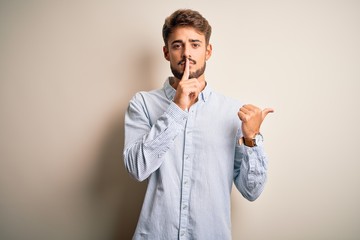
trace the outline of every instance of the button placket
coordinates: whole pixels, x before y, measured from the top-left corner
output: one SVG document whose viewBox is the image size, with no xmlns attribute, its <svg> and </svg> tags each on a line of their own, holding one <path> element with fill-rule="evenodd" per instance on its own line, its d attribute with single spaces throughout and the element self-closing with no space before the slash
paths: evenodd
<svg viewBox="0 0 360 240">
<path fill-rule="evenodd" d="M 194 123 L 194 108 L 189 113 L 187 123 L 185 129 L 185 140 L 183 160 L 183 165 L 181 189 L 182 191 L 180 205 L 180 229 L 179 239 L 185 239 L 186 237 L 187 228 L 189 215 L 189 207 L 190 187 L 190 183 L 192 164 L 192 154 L 193 150 L 192 141 L 192 130 Z"/>
</svg>

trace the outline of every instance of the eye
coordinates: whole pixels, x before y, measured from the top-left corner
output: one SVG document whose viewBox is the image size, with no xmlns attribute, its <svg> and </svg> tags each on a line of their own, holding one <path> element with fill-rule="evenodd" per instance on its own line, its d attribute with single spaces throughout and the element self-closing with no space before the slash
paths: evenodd
<svg viewBox="0 0 360 240">
<path fill-rule="evenodd" d="M 183 46 L 181 44 L 177 43 L 178 44 L 173 44 L 172 47 L 174 49 L 179 49 Z"/>
<path fill-rule="evenodd" d="M 200 45 L 199 43 L 194 43 L 192 44 L 193 48 L 197 48 L 201 46 Z"/>
</svg>

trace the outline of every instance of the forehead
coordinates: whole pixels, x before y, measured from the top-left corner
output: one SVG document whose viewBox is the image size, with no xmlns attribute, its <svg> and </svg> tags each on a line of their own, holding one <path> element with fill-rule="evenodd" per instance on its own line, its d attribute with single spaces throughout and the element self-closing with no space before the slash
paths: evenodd
<svg viewBox="0 0 360 240">
<path fill-rule="evenodd" d="M 185 42 L 185 41 L 194 40 L 198 40 L 202 42 L 205 42 L 205 35 L 195 30 L 195 28 L 191 27 L 177 27 L 171 32 L 168 39 L 168 43 L 171 44 L 171 42 L 175 41 L 176 40 L 181 40 Z"/>
</svg>

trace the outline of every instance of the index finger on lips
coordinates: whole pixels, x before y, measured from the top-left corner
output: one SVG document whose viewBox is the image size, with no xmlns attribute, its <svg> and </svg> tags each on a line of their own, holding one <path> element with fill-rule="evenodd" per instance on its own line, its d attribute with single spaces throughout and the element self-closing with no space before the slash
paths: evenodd
<svg viewBox="0 0 360 240">
<path fill-rule="evenodd" d="M 184 72 L 183 75 L 182 80 L 186 80 L 189 79 L 190 70 L 189 69 L 189 59 L 187 58 L 186 57 L 185 62 Z"/>
</svg>

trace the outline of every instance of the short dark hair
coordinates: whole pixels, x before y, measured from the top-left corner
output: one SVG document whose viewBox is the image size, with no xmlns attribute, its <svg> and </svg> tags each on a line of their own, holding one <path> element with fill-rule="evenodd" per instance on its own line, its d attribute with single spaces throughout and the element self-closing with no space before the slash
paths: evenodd
<svg viewBox="0 0 360 240">
<path fill-rule="evenodd" d="M 206 44 L 209 44 L 211 33 L 211 27 L 208 22 L 199 12 L 189 9 L 179 9 L 166 18 L 163 26 L 162 33 L 163 39 L 166 46 L 167 46 L 167 43 L 169 35 L 173 32 L 175 28 L 180 27 L 191 27 L 195 28 L 195 30 L 204 35 L 206 40 Z"/>
</svg>

